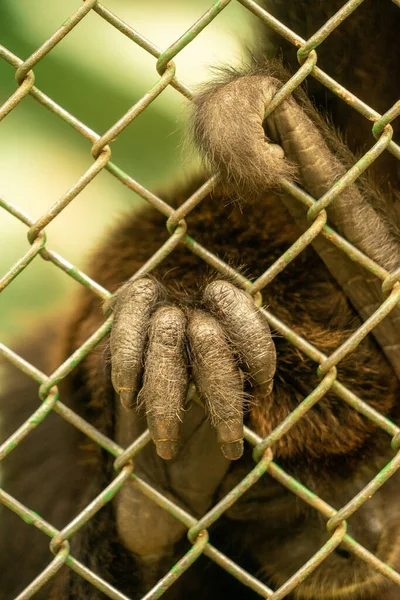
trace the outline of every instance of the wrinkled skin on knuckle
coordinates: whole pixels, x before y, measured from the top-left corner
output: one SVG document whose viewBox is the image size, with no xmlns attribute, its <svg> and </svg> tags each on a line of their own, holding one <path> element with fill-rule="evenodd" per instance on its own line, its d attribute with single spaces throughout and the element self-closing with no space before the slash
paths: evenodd
<svg viewBox="0 0 400 600">
<path fill-rule="evenodd" d="M 139 308 L 148 309 L 153 307 L 160 295 L 160 290 L 157 282 L 151 279 L 142 278 L 132 282 L 126 282 L 116 294 L 115 298 L 112 303 L 113 312 L 117 321 L 121 314 L 121 313 L 125 316 L 130 313 L 135 313 L 135 308 Z"/>
<path fill-rule="evenodd" d="M 212 318 L 203 311 L 194 311 L 190 316 L 188 331 L 189 340 L 194 340 L 191 346 L 193 355 L 206 353 L 217 345 L 217 346 L 222 347 L 222 345 L 225 341 L 225 334 L 221 326 Z"/>
<path fill-rule="evenodd" d="M 237 296 L 236 292 L 237 288 L 228 282 L 219 280 L 217 280 L 207 285 L 203 296 L 206 304 L 210 304 L 215 303 L 216 308 L 219 309 L 222 316 L 234 305 Z"/>
<path fill-rule="evenodd" d="M 172 306 L 169 306 L 158 309 L 152 318 L 149 335 L 150 341 L 154 345 L 160 346 L 160 351 L 165 350 L 173 352 L 180 352 L 183 346 L 186 324 L 186 319 L 183 313 L 179 308 Z"/>
</svg>

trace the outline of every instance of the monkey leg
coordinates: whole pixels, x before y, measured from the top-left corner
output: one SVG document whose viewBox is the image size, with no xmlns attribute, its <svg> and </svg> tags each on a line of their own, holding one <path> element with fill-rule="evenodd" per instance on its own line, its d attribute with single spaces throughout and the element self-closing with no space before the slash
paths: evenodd
<svg viewBox="0 0 400 600">
<path fill-rule="evenodd" d="M 207 286 L 202 297 L 203 310 L 185 310 L 165 302 L 156 282 L 150 279 L 140 279 L 126 285 L 117 296 L 114 309 L 115 319 L 110 341 L 113 386 L 123 406 L 129 410 L 135 403 L 145 408 L 148 426 L 159 456 L 168 460 L 176 456 L 184 414 L 190 368 L 200 396 L 205 402 L 207 411 L 216 430 L 223 454 L 230 459 L 240 458 L 243 450 L 243 414 L 246 396 L 243 390 L 243 371 L 259 391 L 267 393 L 271 392 L 276 360 L 275 351 L 268 324 L 247 295 L 228 282 L 216 281 Z M 189 365 L 187 349 L 191 360 Z"/>
</svg>

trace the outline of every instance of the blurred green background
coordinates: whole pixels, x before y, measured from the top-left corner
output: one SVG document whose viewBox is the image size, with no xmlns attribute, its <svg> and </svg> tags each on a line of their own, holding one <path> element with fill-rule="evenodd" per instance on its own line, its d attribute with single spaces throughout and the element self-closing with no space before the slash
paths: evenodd
<svg viewBox="0 0 400 600">
<path fill-rule="evenodd" d="M 99 134 L 103 133 L 149 90 L 159 78 L 154 58 L 123 35 L 92 11 L 34 69 L 37 87 Z M 28 95 L 0 124 L 0 195 L 22 209 L 33 219 L 38 219 L 91 165 L 90 142 Z M 153 189 L 190 170 L 190 160 L 183 156 L 181 144 L 188 102 L 172 88 L 167 90 L 112 143 L 112 160 L 140 183 Z M 143 201 L 105 170 L 47 227 L 48 246 L 80 268 L 84 268 L 89 250 L 102 235 L 107 226 L 126 210 L 138 208 Z M 12 344 L 17 337 L 25 336 L 45 315 L 56 316 L 61 303 L 68 303 L 78 284 L 51 264 L 37 256 L 24 272 L 0 294 L 0 341 Z M 243 44 L 251 44 L 252 16 L 237 3 L 231 3 L 205 30 L 176 57 L 177 76 L 188 85 L 195 86 L 210 77 L 210 65 L 240 63 Z M 81 0 L 0 0 L 0 43 L 23 60 L 29 57 L 81 4 Z M 104 0 L 104 5 L 163 50 L 181 36 L 212 4 L 212 0 Z M 0 276 L 4 275 L 29 247 L 26 237 L 27 227 L 0 208 Z M 15 91 L 14 68 L 0 58 L 0 105 Z"/>
</svg>

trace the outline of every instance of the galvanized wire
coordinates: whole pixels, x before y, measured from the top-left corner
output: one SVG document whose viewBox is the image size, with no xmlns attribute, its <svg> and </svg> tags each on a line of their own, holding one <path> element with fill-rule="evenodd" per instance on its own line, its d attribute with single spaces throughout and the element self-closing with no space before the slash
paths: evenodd
<svg viewBox="0 0 400 600">
<path fill-rule="evenodd" d="M 0 446 L 0 461 L 11 452 L 54 411 L 100 446 L 114 457 L 115 477 L 61 532 L 4 490 L 0 490 L 0 502 L 26 522 L 50 537 L 49 564 L 19 596 L 18 600 L 30 599 L 65 564 L 111 599 L 128 600 L 126 596 L 73 557 L 68 542 L 121 488 L 128 479 L 144 494 L 187 527 L 191 548 L 143 598 L 147 600 L 158 598 L 203 554 L 262 597 L 278 600 L 291 592 L 340 544 L 400 587 L 400 574 L 381 561 L 346 532 L 346 520 L 400 468 L 400 429 L 340 382 L 336 368 L 400 301 L 400 272 L 389 273 L 327 225 L 325 208 L 387 149 L 400 160 L 400 148 L 392 139 L 391 123 L 400 113 L 400 102 L 395 103 L 382 116 L 326 74 L 317 64 L 317 48 L 365 0 L 350 0 L 309 39 L 305 41 L 253 0 L 218 0 L 170 46 L 162 50 L 96 0 L 85 0 L 69 19 L 30 56 L 23 60 L 1 45 L 0 57 L 15 67 L 16 90 L 0 109 L 0 120 L 6 117 L 29 95 L 45 108 L 68 124 L 91 143 L 92 165 L 60 199 L 35 221 L 10 201 L 0 197 L 0 207 L 27 226 L 27 234 L 31 247 L 0 280 L 0 292 L 13 282 L 38 256 L 51 263 L 103 300 L 111 298 L 111 293 L 47 246 L 45 230 L 103 169 L 108 170 L 120 182 L 139 195 L 166 217 L 166 225 L 170 237 L 131 278 L 138 278 L 151 272 L 178 246 L 182 244 L 225 277 L 234 281 L 260 302 L 260 292 L 320 234 L 350 258 L 382 281 L 382 288 L 387 297 L 370 318 L 328 357 L 313 346 L 265 308 L 260 309 L 272 327 L 314 362 L 321 381 L 293 412 L 264 439 L 245 427 L 245 439 L 253 447 L 254 467 L 235 488 L 198 520 L 136 474 L 133 459 L 151 441 L 148 429 L 125 450 L 61 402 L 57 386 L 100 342 L 112 328 L 112 316 L 106 316 L 103 325 L 52 373 L 48 376 L 1 343 L 0 354 L 11 363 L 38 383 L 41 403 L 33 414 Z M 309 76 L 316 79 L 372 123 L 372 132 L 378 141 L 322 198 L 316 199 L 288 181 L 281 181 L 282 188 L 308 210 L 309 227 L 281 257 L 254 281 L 249 280 L 190 236 L 185 221 L 218 182 L 217 173 L 176 210 L 111 161 L 113 141 L 170 85 L 190 101 L 193 93 L 176 75 L 175 57 L 203 31 L 232 2 L 238 2 L 283 38 L 298 48 L 299 69 L 279 91 L 268 107 L 268 115 Z M 34 69 L 92 10 L 107 23 L 156 59 L 155 68 L 160 77 L 157 83 L 107 131 L 99 135 L 41 91 L 35 84 Z M 396 455 L 346 506 L 336 510 L 277 465 L 273 459 L 273 445 L 291 428 L 329 391 L 386 432 Z M 331 536 L 324 546 L 283 585 L 274 591 L 222 553 L 211 544 L 208 530 L 265 472 L 323 516 Z"/>
</svg>

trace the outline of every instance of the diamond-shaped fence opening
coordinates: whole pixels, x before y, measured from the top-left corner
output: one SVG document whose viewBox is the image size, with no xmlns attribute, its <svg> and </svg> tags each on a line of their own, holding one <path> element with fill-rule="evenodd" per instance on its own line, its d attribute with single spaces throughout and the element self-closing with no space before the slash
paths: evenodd
<svg viewBox="0 0 400 600">
<path fill-rule="evenodd" d="M 140 196 L 164 215 L 170 236 L 168 240 L 140 269 L 140 276 L 149 273 L 179 245 L 184 245 L 220 273 L 244 288 L 257 299 L 257 294 L 319 235 L 324 236 L 341 251 L 382 280 L 386 299 L 373 315 L 330 356 L 326 356 L 265 308 L 261 310 L 271 326 L 314 362 L 321 378 L 319 384 L 265 440 L 246 427 L 245 438 L 254 448 L 255 466 L 237 486 L 199 520 L 181 508 L 137 475 L 132 460 L 151 440 L 148 430 L 124 450 L 65 405 L 59 397 L 58 385 L 96 346 L 110 331 L 113 316 L 105 316 L 103 325 L 71 356 L 48 377 L 5 345 L 0 344 L 1 355 L 40 385 L 38 409 L 0 446 L 1 461 L 54 411 L 115 457 L 116 476 L 102 492 L 61 531 L 0 488 L 0 502 L 19 517 L 48 535 L 54 557 L 40 574 L 17 598 L 31 598 L 65 564 L 110 598 L 122 600 L 127 597 L 78 561 L 70 551 L 69 541 L 80 528 L 116 494 L 128 479 L 132 479 L 138 488 L 187 527 L 192 546 L 145 597 L 158 598 L 203 554 L 263 597 L 278 599 L 286 596 L 341 544 L 400 587 L 400 574 L 378 559 L 346 532 L 346 520 L 394 474 L 400 464 L 400 429 L 344 386 L 338 377 L 336 367 L 400 301 L 399 273 L 391 274 L 365 255 L 327 225 L 325 209 L 344 188 L 351 183 L 386 149 L 400 159 L 400 147 L 392 140 L 390 124 L 400 111 L 398 103 L 380 115 L 328 76 L 317 64 L 316 49 L 364 0 L 351 0 L 308 40 L 304 40 L 252 0 L 221 0 L 214 2 L 204 14 L 167 49 L 159 48 L 97 0 L 85 0 L 65 22 L 27 58 L 17 56 L 6 47 L 0 46 L 0 57 L 15 68 L 16 89 L 0 109 L 0 120 L 5 118 L 29 97 L 73 128 L 91 144 L 91 164 L 61 198 L 35 219 L 16 206 L 11 199 L 0 198 L 1 208 L 25 226 L 30 246 L 0 279 L 0 292 L 6 288 L 39 257 L 52 263 L 67 277 L 72 278 L 104 301 L 112 294 L 46 244 L 46 228 L 55 220 L 62 219 L 64 209 L 105 169 L 119 182 Z M 375 145 L 321 198 L 316 200 L 291 183 L 282 181 L 285 192 L 309 209 L 310 227 L 285 254 L 255 280 L 250 281 L 190 236 L 185 220 L 218 181 L 217 173 L 176 210 L 149 190 L 113 161 L 111 143 L 167 89 L 171 86 L 190 102 L 193 92 L 180 78 L 173 59 L 232 3 L 238 3 L 298 49 L 299 69 L 282 88 L 271 103 L 271 111 L 308 77 L 314 77 L 374 124 Z M 93 11 L 109 26 L 154 58 L 154 67 L 157 79 L 153 86 L 106 131 L 97 133 L 40 90 L 40 81 L 35 81 L 35 67 Z M 273 445 L 329 391 L 385 431 L 397 455 L 349 503 L 337 511 L 277 465 L 273 459 Z M 267 473 L 326 518 L 330 537 L 324 546 L 283 585 L 274 591 L 234 562 L 211 543 L 207 529 L 252 485 Z"/>
</svg>

